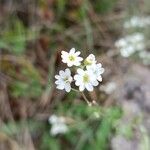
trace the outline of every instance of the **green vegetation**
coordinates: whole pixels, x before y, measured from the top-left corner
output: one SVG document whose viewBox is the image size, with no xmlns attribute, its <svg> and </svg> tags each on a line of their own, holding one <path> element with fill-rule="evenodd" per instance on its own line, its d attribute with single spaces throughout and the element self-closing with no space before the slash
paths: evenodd
<svg viewBox="0 0 150 150">
<path fill-rule="evenodd" d="M 136 122 L 127 122 L 127 124 L 118 124 L 124 115 L 121 101 L 128 100 L 128 96 L 121 95 L 121 90 L 115 91 L 109 93 L 109 89 L 104 91 L 100 88 L 106 89 L 105 85 L 114 80 L 119 86 L 124 83 L 124 76 L 128 78 L 128 68 L 132 67 L 144 74 L 139 76 L 145 77 L 148 71 L 142 70 L 143 64 L 149 64 L 150 60 L 148 52 L 143 54 L 141 60 L 143 62 L 142 67 L 137 68 L 129 64 L 140 63 L 139 58 L 136 54 L 128 62 L 128 58 L 123 58 L 115 47 L 114 43 L 123 32 L 121 23 L 126 19 L 126 14 L 136 12 L 143 9 L 144 13 L 149 14 L 149 2 L 145 2 L 147 6 L 135 5 L 128 2 L 121 3 L 119 0 L 30 0 L 26 1 L 10 0 L 13 4 L 3 0 L 0 4 L 0 115 L 0 150 L 2 144 L 16 143 L 20 149 L 30 149 L 30 144 L 34 146 L 35 150 L 107 150 L 111 149 L 111 142 L 112 138 L 118 135 L 123 137 L 128 140 L 134 139 L 136 128 L 134 127 L 139 125 L 142 139 L 140 145 L 142 150 L 148 150 L 150 146 L 148 133 L 145 127 Z M 55 89 L 54 77 L 57 72 L 64 67 L 60 60 L 60 51 L 70 49 L 73 47 L 81 51 L 83 56 L 91 53 L 96 54 L 98 62 L 103 63 L 106 70 L 103 80 L 99 87 L 95 88 L 95 92 L 91 93 L 85 92 L 89 101 L 96 100 L 97 104 L 91 107 L 87 105 L 81 96 L 81 93 L 77 93 L 73 91 L 66 93 Z M 48 122 L 48 118 L 54 114 L 65 117 L 68 122 L 66 124 L 70 130 L 64 134 L 60 134 L 53 136 L 50 132 L 52 125 Z M 144 98 L 149 95 L 141 92 L 148 87 L 141 85 L 144 89 L 137 87 L 136 90 L 140 90 L 140 93 L 131 94 L 129 89 L 124 88 L 135 100 L 142 98 L 147 102 Z M 144 31 L 147 39 L 149 38 L 149 28 L 137 28 L 133 29 L 127 29 L 127 34 Z M 146 50 L 149 50 L 149 40 L 146 43 Z M 120 101 L 119 106 L 116 99 L 119 94 Z M 147 110 L 143 103 L 144 112 Z M 85 75 L 85 81 L 89 80 Z M 3 137 L 7 136 L 7 140 Z M 74 59 L 72 56 L 70 59 Z"/>
</svg>

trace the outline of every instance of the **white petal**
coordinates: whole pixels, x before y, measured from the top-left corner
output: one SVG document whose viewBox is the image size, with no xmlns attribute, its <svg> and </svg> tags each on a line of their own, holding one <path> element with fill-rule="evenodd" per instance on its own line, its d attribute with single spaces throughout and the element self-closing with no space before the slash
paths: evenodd
<svg viewBox="0 0 150 150">
<path fill-rule="evenodd" d="M 58 121 L 58 117 L 54 114 L 50 116 L 48 120 L 49 123 L 52 124 L 59 122 Z"/>
<path fill-rule="evenodd" d="M 78 86 L 82 84 L 83 84 L 82 78 L 80 77 L 75 81 L 75 85 Z"/>
<path fill-rule="evenodd" d="M 67 59 L 64 59 L 63 57 L 62 61 L 63 63 L 67 63 Z"/>
<path fill-rule="evenodd" d="M 97 80 L 101 82 L 102 80 L 102 76 L 101 75 L 97 77 Z"/>
<path fill-rule="evenodd" d="M 75 75 L 74 77 L 75 81 L 75 85 L 78 86 L 83 83 L 82 78 L 80 75 Z"/>
<path fill-rule="evenodd" d="M 93 86 L 89 83 L 87 84 L 85 84 L 86 89 L 89 91 L 93 91 Z"/>
<path fill-rule="evenodd" d="M 55 87 L 58 89 L 63 90 L 64 88 L 64 84 L 59 84 L 59 85 Z"/>
<path fill-rule="evenodd" d="M 71 63 L 67 63 L 67 66 L 70 67 L 74 65 L 70 62 Z"/>
<path fill-rule="evenodd" d="M 61 77 L 64 77 L 65 74 L 63 70 L 60 70 L 59 73 Z"/>
<path fill-rule="evenodd" d="M 95 56 L 92 54 L 91 54 L 87 57 L 89 58 L 91 58 L 95 59 Z"/>
<path fill-rule="evenodd" d="M 81 57 L 77 57 L 77 59 L 76 57 L 77 61 L 82 61 L 84 59 Z"/>
<path fill-rule="evenodd" d="M 81 83 L 78 81 L 76 81 L 75 84 L 76 86 L 80 86 Z"/>
<path fill-rule="evenodd" d="M 74 74 L 74 79 L 77 80 L 78 80 L 79 76 L 77 73 L 75 76 Z"/>
<path fill-rule="evenodd" d="M 83 91 L 85 88 L 85 86 L 83 84 L 79 86 L 79 91 Z"/>
<path fill-rule="evenodd" d="M 78 51 L 74 54 L 77 56 L 78 56 L 82 53 L 79 51 Z"/>
<path fill-rule="evenodd" d="M 70 83 L 66 83 L 65 86 L 65 88 L 66 92 L 70 92 L 71 88 Z"/>
<path fill-rule="evenodd" d="M 70 82 L 71 83 L 73 79 L 71 76 L 68 78 L 69 83 Z"/>
<path fill-rule="evenodd" d="M 100 70 L 100 74 L 103 74 L 105 70 L 103 69 L 105 68 L 101 68 Z"/>
<path fill-rule="evenodd" d="M 61 56 L 69 55 L 67 54 L 69 53 L 65 51 L 61 51 Z"/>
<path fill-rule="evenodd" d="M 71 75 L 71 72 L 69 68 L 68 68 L 66 69 L 65 70 L 65 74 L 69 76 Z"/>
<path fill-rule="evenodd" d="M 56 79 L 55 84 L 61 84 L 62 81 L 61 80 L 57 80 Z"/>
<path fill-rule="evenodd" d="M 99 84 L 97 80 L 94 80 L 92 83 L 93 86 L 97 86 Z"/>
<path fill-rule="evenodd" d="M 103 66 L 101 65 L 103 64 L 99 63 L 98 62 L 97 67 L 101 68 Z"/>
<path fill-rule="evenodd" d="M 82 75 L 86 72 L 84 70 L 79 68 L 78 70 L 77 68 L 77 73 L 81 75 Z"/>
<path fill-rule="evenodd" d="M 75 48 L 72 48 L 69 53 L 70 54 L 74 54 L 75 52 Z"/>
<path fill-rule="evenodd" d="M 91 65 L 87 65 L 86 68 L 87 70 L 91 70 L 91 68 L 92 70 Z"/>
<path fill-rule="evenodd" d="M 74 65 L 76 66 L 80 66 L 82 64 L 79 62 L 75 62 Z"/>
<path fill-rule="evenodd" d="M 59 124 L 53 124 L 51 129 L 50 134 L 55 136 L 55 135 L 63 133 L 66 133 L 68 130 L 68 126 L 67 128 L 66 124 L 62 123 L 57 123 Z"/>
<path fill-rule="evenodd" d="M 55 75 L 56 80 L 57 79 L 60 79 L 60 76 L 59 75 Z"/>
</svg>

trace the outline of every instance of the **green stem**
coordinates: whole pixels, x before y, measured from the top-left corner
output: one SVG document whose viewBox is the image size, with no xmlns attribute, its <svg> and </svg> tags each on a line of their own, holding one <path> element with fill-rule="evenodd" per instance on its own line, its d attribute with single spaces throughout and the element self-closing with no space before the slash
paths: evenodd
<svg viewBox="0 0 150 150">
<path fill-rule="evenodd" d="M 78 92 L 79 92 L 77 89 L 71 88 L 73 91 Z"/>
<path fill-rule="evenodd" d="M 76 92 L 80 92 L 82 96 L 88 105 L 91 106 L 92 104 L 87 98 L 84 93 L 77 90 L 78 89 L 71 88 L 72 90 Z"/>
<path fill-rule="evenodd" d="M 83 92 L 81 92 L 82 96 L 89 106 L 93 105 L 92 104 L 87 98 Z"/>
</svg>

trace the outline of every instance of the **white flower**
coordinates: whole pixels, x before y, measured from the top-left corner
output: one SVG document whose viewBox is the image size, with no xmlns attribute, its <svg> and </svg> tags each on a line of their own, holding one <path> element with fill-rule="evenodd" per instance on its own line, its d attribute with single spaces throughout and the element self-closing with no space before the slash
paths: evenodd
<svg viewBox="0 0 150 150">
<path fill-rule="evenodd" d="M 75 52 L 75 48 L 72 48 L 69 53 L 64 51 L 61 52 L 61 56 L 62 60 L 63 63 L 67 63 L 68 67 L 70 67 L 74 65 L 76 66 L 80 66 L 81 62 L 83 59 L 82 57 L 79 57 L 80 53 L 79 51 Z"/>
<path fill-rule="evenodd" d="M 77 73 L 74 77 L 75 81 L 75 85 L 78 86 L 79 86 L 79 90 L 82 91 L 85 89 L 87 89 L 89 91 L 93 91 L 93 86 L 97 86 L 98 84 L 98 82 L 93 74 L 91 70 L 87 70 L 79 69 L 77 71 L 78 75 Z"/>
<path fill-rule="evenodd" d="M 91 70 L 96 79 L 101 82 L 102 80 L 102 76 L 100 75 L 104 73 L 104 67 L 103 69 L 101 63 L 97 63 L 99 64 L 95 64 L 88 66 L 86 66 L 87 70 Z"/>
<path fill-rule="evenodd" d="M 86 64 L 84 65 L 89 65 L 96 64 L 96 60 L 94 55 L 92 54 L 91 54 L 86 58 L 84 63 Z"/>
<path fill-rule="evenodd" d="M 54 135 L 65 133 L 68 131 L 68 128 L 66 124 L 65 123 L 65 118 L 63 117 L 59 117 L 55 115 L 51 115 L 53 116 L 50 116 L 48 122 L 49 120 L 49 122 L 52 126 L 50 132 L 50 134 L 56 136 Z"/>
<path fill-rule="evenodd" d="M 145 65 L 150 65 L 150 52 L 146 51 L 141 51 L 139 54 L 139 56 Z"/>
<path fill-rule="evenodd" d="M 118 85 L 114 82 L 110 82 L 106 84 L 101 86 L 100 89 L 101 90 L 107 93 L 107 94 L 111 94 L 116 90 L 117 86 Z"/>
<path fill-rule="evenodd" d="M 146 26 L 150 25 L 150 17 L 145 17 L 133 16 L 132 18 L 124 23 L 124 27 L 126 28 L 139 27 L 141 28 Z"/>
<path fill-rule="evenodd" d="M 55 77 L 57 80 L 56 79 L 55 84 L 58 86 L 56 88 L 61 90 L 65 89 L 67 91 L 65 92 L 70 92 L 71 88 L 70 82 L 71 83 L 73 79 L 71 76 L 71 73 L 69 69 L 67 69 L 69 68 L 65 69 L 65 71 L 60 70 L 59 73 L 60 74 L 55 76 Z"/>
<path fill-rule="evenodd" d="M 140 33 L 134 33 L 134 34 L 126 36 L 122 38 L 117 41 L 116 40 L 115 46 L 120 49 L 120 52 L 123 57 L 128 57 L 135 53 L 135 52 L 140 51 L 144 49 L 145 49 L 144 39 L 144 35 Z"/>
<path fill-rule="evenodd" d="M 59 117 L 54 114 L 50 116 L 48 121 L 49 121 L 50 124 L 57 124 L 58 122 L 61 123 L 59 122 L 63 123 L 65 122 L 65 121 L 64 117 Z"/>
<path fill-rule="evenodd" d="M 50 131 L 51 135 L 55 135 L 54 136 L 58 134 L 63 134 L 67 132 L 68 130 L 68 126 L 67 128 L 66 124 L 54 124 L 51 129 Z"/>
</svg>

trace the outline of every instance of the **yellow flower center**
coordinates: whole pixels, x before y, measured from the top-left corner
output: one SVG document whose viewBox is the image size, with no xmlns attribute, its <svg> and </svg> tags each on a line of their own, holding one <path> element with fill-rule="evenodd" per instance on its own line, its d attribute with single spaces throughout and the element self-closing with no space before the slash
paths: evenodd
<svg viewBox="0 0 150 150">
<path fill-rule="evenodd" d="M 75 57 L 71 55 L 70 57 L 69 55 L 69 60 L 71 61 L 75 61 Z"/>
<path fill-rule="evenodd" d="M 84 63 L 86 65 L 91 65 L 92 63 L 93 62 L 89 60 L 85 60 Z"/>
<path fill-rule="evenodd" d="M 83 82 L 85 83 L 89 82 L 89 77 L 86 73 L 83 77 Z"/>
<path fill-rule="evenodd" d="M 67 77 L 66 76 L 63 80 L 66 82 L 69 82 L 69 78 Z"/>
</svg>

